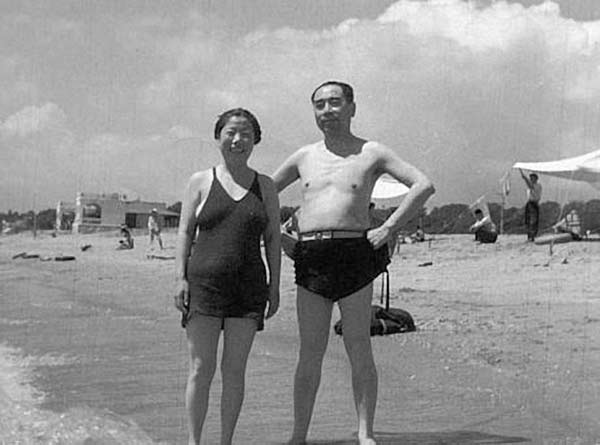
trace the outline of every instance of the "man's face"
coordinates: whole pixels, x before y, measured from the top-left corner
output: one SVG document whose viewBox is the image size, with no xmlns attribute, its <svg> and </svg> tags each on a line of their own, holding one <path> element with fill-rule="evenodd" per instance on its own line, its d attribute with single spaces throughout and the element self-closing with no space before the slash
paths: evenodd
<svg viewBox="0 0 600 445">
<path fill-rule="evenodd" d="M 538 180 L 538 179 L 537 175 L 530 175 L 530 178 L 531 182 L 535 184 Z"/>
<path fill-rule="evenodd" d="M 333 132 L 337 132 L 340 130 L 348 130 L 350 126 L 350 122 L 355 113 L 355 104 L 347 102 L 342 90 L 338 85 L 325 85 L 317 90 L 314 96 L 313 103 L 313 108 L 317 125 L 324 133 Z"/>
</svg>

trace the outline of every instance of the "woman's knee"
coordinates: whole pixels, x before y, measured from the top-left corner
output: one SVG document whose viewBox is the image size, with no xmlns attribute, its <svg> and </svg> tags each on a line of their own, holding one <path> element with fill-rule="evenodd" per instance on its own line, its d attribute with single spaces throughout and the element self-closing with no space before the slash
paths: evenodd
<svg viewBox="0 0 600 445">
<path fill-rule="evenodd" d="M 196 358 L 191 360 L 190 366 L 190 370 L 189 379 L 197 383 L 210 383 L 215 373 L 216 368 L 216 364 L 214 360 L 203 360 Z"/>
</svg>

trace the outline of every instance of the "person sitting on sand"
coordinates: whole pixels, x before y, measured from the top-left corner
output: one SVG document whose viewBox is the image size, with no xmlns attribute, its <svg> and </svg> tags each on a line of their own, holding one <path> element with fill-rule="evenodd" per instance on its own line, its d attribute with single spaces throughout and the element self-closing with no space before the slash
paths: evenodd
<svg viewBox="0 0 600 445">
<path fill-rule="evenodd" d="M 413 242 L 421 242 L 425 241 L 425 233 L 422 228 L 418 225 L 415 232 L 409 236 Z"/>
<path fill-rule="evenodd" d="M 567 233 L 571 235 L 574 240 L 581 240 L 582 238 L 581 232 L 582 232 L 580 219 L 578 213 L 576 209 L 572 209 L 566 216 L 556 223 L 553 227 L 554 231 L 558 233 Z"/>
<path fill-rule="evenodd" d="M 128 227 L 126 224 L 122 224 L 120 228 L 120 233 L 123 238 L 119 241 L 119 245 L 116 250 L 129 250 L 134 248 L 134 240 Z"/>
<path fill-rule="evenodd" d="M 179 283 L 175 299 L 175 307 L 182 312 L 182 325 L 186 330 L 190 355 L 190 368 L 186 391 L 186 404 L 189 422 L 189 444 L 199 444 L 208 406 L 210 388 L 217 363 L 217 353 L 220 334 L 223 330 L 221 417 L 221 445 L 231 443 L 244 396 L 246 363 L 256 332 L 264 329 L 264 319 L 272 317 L 278 310 L 281 259 L 279 202 L 275 186 L 270 178 L 253 170 L 247 163 L 255 145 L 261 141 L 261 129 L 255 116 L 245 109 L 237 108 L 222 113 L 215 124 L 214 135 L 223 160 L 219 166 L 193 174 L 188 183 L 182 202 L 181 218 L 177 236 L 176 269 Z M 261 239 L 263 239 L 268 270 L 268 278 L 261 254 Z"/>
<path fill-rule="evenodd" d="M 475 233 L 475 241 L 478 241 L 482 243 L 495 243 L 498 236 L 496 226 L 488 215 L 484 216 L 483 211 L 479 208 L 474 211 L 474 215 L 477 220 L 475 223 L 470 226 L 470 231 Z"/>
</svg>

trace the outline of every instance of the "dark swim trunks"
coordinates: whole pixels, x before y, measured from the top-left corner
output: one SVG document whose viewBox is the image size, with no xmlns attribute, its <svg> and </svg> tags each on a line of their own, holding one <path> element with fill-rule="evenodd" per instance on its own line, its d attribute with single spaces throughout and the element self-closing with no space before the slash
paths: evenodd
<svg viewBox="0 0 600 445">
<path fill-rule="evenodd" d="M 390 262 L 387 244 L 375 251 L 366 237 L 356 238 L 333 239 L 302 241 L 297 243 L 294 251 L 295 261 L 295 281 L 297 285 L 301 286 L 330 300 L 336 301 L 353 293 L 368 285 L 380 274 L 385 271 L 387 266 Z"/>
</svg>

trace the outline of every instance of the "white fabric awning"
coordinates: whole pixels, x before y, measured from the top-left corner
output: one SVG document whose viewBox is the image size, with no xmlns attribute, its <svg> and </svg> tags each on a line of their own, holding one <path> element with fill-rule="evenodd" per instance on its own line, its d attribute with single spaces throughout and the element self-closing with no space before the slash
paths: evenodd
<svg viewBox="0 0 600 445">
<path fill-rule="evenodd" d="M 541 174 L 590 183 L 596 187 L 600 187 L 600 149 L 596 151 L 575 157 L 560 160 L 545 162 L 518 162 L 513 165 L 513 168 L 522 169 Z"/>
</svg>

